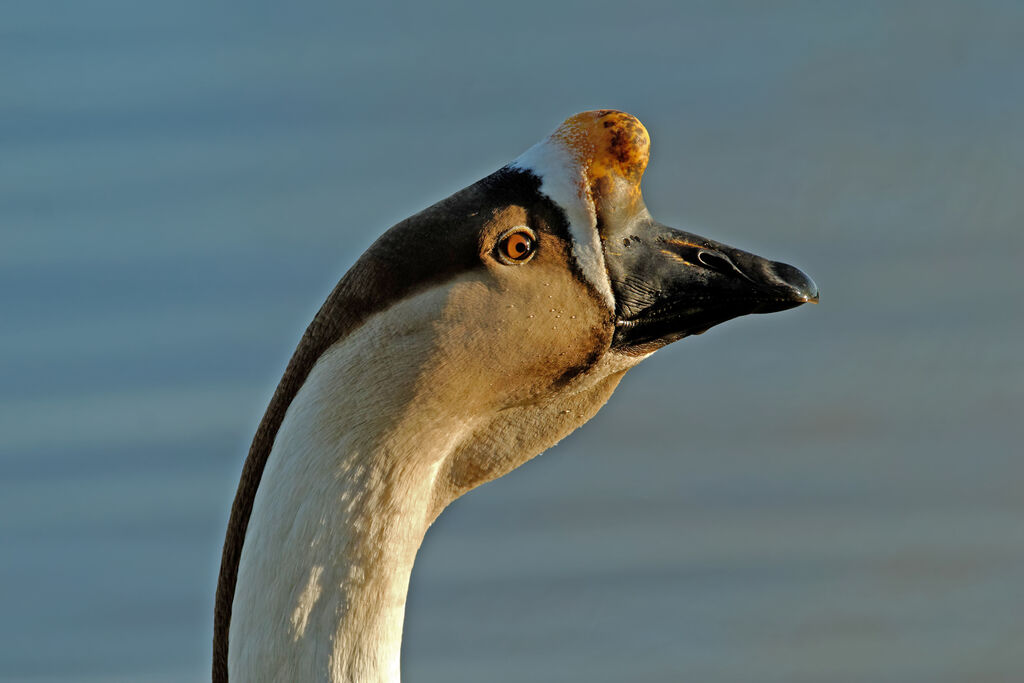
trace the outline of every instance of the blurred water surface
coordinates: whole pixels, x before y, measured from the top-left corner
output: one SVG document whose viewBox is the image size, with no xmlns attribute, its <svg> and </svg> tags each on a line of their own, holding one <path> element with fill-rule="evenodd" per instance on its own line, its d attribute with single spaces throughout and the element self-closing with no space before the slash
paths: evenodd
<svg viewBox="0 0 1024 683">
<path fill-rule="evenodd" d="M 565 2 L 411 4 L 135 2 L 62 2 L 7 4 L 0 38 L 0 681 L 199 681 L 207 677 L 213 596 L 223 530 L 247 444 L 300 332 L 348 265 L 384 228 L 498 168 L 577 110 L 623 108 L 645 121 L 655 142 L 644 194 L 658 219 L 807 269 L 823 290 L 821 306 L 733 322 L 664 350 L 632 372 L 598 418 L 542 458 L 455 503 L 429 533 L 413 576 L 402 659 L 411 681 L 996 682 L 1024 677 L 1024 384 L 1021 258 L 1024 254 L 1024 5 L 1017 2 Z"/>
</svg>

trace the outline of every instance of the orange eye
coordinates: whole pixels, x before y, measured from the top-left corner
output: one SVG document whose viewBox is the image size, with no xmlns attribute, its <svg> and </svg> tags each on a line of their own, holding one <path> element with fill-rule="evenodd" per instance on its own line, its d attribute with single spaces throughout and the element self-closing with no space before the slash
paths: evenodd
<svg viewBox="0 0 1024 683">
<path fill-rule="evenodd" d="M 499 243 L 498 247 L 500 256 L 506 261 L 519 263 L 527 261 L 536 249 L 536 242 L 531 232 L 524 230 L 518 230 L 503 237 Z"/>
</svg>

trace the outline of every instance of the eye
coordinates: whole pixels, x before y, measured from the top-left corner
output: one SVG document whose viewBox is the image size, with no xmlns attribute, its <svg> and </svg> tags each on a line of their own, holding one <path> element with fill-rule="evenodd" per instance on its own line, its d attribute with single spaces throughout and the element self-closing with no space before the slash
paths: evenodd
<svg viewBox="0 0 1024 683">
<path fill-rule="evenodd" d="M 507 264 L 513 264 L 524 263 L 530 259 L 535 252 L 537 243 L 533 231 L 525 227 L 516 227 L 504 234 L 499 240 L 497 247 L 497 253 L 500 260 Z"/>
</svg>

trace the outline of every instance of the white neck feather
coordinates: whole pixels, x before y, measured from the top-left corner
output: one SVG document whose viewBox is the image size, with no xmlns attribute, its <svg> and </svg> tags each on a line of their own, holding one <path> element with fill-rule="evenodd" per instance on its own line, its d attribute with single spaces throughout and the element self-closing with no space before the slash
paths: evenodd
<svg viewBox="0 0 1024 683">
<path fill-rule="evenodd" d="M 382 360 L 373 345 L 374 331 L 368 330 L 357 339 L 329 350 L 321 359 L 294 400 L 279 431 L 257 494 L 240 563 L 229 642 L 229 668 L 231 681 L 356 681 L 368 683 L 398 683 L 400 647 L 406 597 L 414 556 L 433 517 L 434 485 L 441 463 L 464 433 L 457 420 L 439 414 L 421 397 L 413 397 L 415 372 L 405 372 L 395 357 Z"/>
<path fill-rule="evenodd" d="M 561 350 L 580 345 L 579 356 L 591 353 L 570 334 L 590 335 L 592 323 L 570 328 L 534 326 L 532 313 L 551 306 L 541 290 L 557 292 L 555 285 L 528 289 L 528 298 L 509 307 L 509 291 L 489 286 L 478 274 L 406 299 L 371 319 L 321 356 L 289 407 L 278 432 L 257 491 L 241 556 L 230 625 L 228 663 L 230 681 L 318 681 L 326 683 L 397 683 L 405 602 L 414 558 L 428 526 L 448 502 L 471 488 L 502 475 L 558 441 L 592 417 L 608 398 L 626 369 L 640 360 L 608 354 L 587 373 L 557 390 L 547 388 L 565 369 L 557 364 L 580 362 Z M 602 314 L 577 297 L 565 314 L 581 322 Z M 463 324 L 473 311 L 488 311 L 493 324 Z M 540 359 L 536 376 L 518 370 L 531 353 Z"/>
</svg>

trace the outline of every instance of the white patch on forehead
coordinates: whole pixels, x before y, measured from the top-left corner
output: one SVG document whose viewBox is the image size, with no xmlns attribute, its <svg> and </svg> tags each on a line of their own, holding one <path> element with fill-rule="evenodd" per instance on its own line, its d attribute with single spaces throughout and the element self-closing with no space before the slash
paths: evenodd
<svg viewBox="0 0 1024 683">
<path fill-rule="evenodd" d="M 509 167 L 532 172 L 542 180 L 540 191 L 564 210 L 568 220 L 574 256 L 585 277 L 600 293 L 609 307 L 614 310 L 615 305 L 598 232 L 595 207 L 589 191 L 585 170 L 568 150 L 556 139 L 548 138 L 532 147 L 510 163 Z"/>
</svg>

